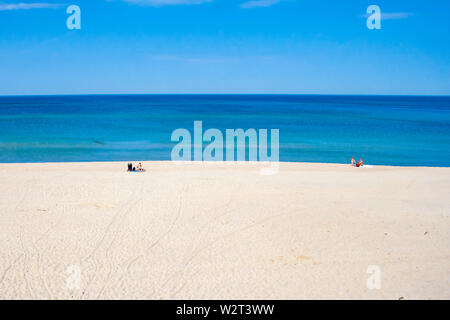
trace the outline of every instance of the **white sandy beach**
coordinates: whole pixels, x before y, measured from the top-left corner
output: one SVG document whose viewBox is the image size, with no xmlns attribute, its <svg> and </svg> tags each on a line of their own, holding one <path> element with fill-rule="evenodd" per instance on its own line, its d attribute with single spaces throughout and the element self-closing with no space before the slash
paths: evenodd
<svg viewBox="0 0 450 320">
<path fill-rule="evenodd" d="M 388 167 L 354 168 L 349 165 L 282 163 L 278 174 L 266 177 L 259 174 L 260 165 L 175 164 L 168 162 L 146 162 L 146 173 L 127 173 L 125 163 L 0 164 L 0 299 L 324 299 L 431 299 L 450 299 L 450 168 L 416 168 Z M 366 285 L 370 265 L 379 266 L 381 273 L 380 289 L 369 290 Z"/>
</svg>

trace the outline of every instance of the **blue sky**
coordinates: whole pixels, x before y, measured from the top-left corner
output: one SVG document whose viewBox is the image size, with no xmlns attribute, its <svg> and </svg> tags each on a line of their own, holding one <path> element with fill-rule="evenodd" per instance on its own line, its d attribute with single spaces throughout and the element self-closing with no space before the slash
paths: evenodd
<svg viewBox="0 0 450 320">
<path fill-rule="evenodd" d="M 322 94 L 409 94 L 450 95 L 450 1 L 396 0 L 347 1 L 261 0 L 128 0 L 30 1 L 0 0 L 0 95 L 31 94 L 158 93 L 257 93 Z M 383 13 L 382 30 L 369 30 L 366 26 L 366 8 L 372 4 L 378 5 Z M 81 30 L 68 30 L 66 26 L 66 9 L 71 3 L 81 7 Z"/>
</svg>

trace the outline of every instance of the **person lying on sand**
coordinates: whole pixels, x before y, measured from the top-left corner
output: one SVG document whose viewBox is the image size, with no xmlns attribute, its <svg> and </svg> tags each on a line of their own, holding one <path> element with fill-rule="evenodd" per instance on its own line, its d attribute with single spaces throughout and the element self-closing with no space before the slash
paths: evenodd
<svg viewBox="0 0 450 320">
<path fill-rule="evenodd" d="M 137 167 L 134 167 L 132 163 L 128 163 L 128 167 L 127 171 L 130 172 L 144 172 L 147 170 L 143 169 L 142 163 L 139 163 Z"/>
</svg>

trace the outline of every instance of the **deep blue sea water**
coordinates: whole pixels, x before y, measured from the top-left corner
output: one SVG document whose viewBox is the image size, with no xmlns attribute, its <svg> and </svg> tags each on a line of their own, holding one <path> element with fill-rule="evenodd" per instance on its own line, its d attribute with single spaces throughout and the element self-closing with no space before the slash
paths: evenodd
<svg viewBox="0 0 450 320">
<path fill-rule="evenodd" d="M 194 120 L 203 120 L 203 128 L 234 129 L 280 129 L 280 161 L 348 163 L 351 157 L 363 158 L 365 163 L 377 165 L 427 166 L 450 166 L 450 97 L 380 96 L 269 95 L 90 95 L 86 96 L 40 96 L 0 97 L 0 162 L 43 162 L 141 160 L 170 160 L 171 150 L 176 143 L 170 141 L 172 131 L 178 128 L 186 128 L 192 132 Z"/>
</svg>

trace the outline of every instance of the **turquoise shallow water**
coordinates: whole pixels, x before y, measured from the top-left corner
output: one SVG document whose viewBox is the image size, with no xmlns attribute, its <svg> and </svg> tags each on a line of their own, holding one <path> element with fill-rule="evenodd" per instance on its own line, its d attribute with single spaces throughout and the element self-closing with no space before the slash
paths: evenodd
<svg viewBox="0 0 450 320">
<path fill-rule="evenodd" d="M 217 128 L 224 132 L 228 128 L 280 129 L 280 145 L 279 156 L 281 161 L 348 163 L 351 157 L 362 158 L 369 164 L 413 166 L 450 166 L 450 97 L 380 96 L 251 95 L 91 95 L 87 96 L 50 96 L 0 97 L 0 162 L 42 162 L 138 160 L 170 160 L 171 150 L 176 143 L 170 140 L 172 131 L 178 128 L 186 128 L 192 132 L 194 120 L 202 120 L 204 129 Z"/>
</svg>

